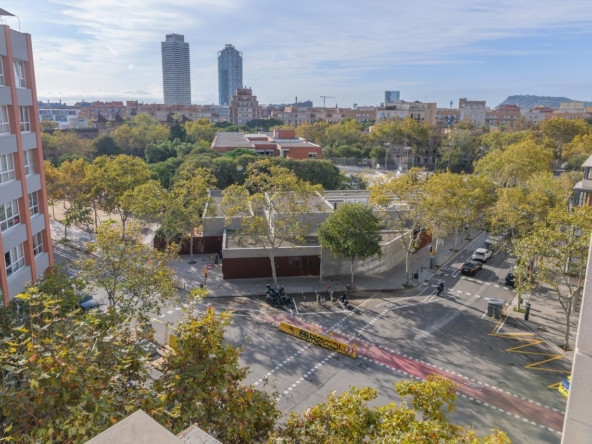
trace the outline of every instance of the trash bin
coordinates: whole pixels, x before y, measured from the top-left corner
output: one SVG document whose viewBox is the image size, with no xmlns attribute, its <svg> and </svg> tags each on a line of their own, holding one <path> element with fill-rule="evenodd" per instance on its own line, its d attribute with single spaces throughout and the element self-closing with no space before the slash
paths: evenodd
<svg viewBox="0 0 592 444">
<path fill-rule="evenodd" d="M 505 300 L 501 299 L 490 299 L 488 302 L 487 315 L 496 319 L 500 319 L 502 315 L 504 306 L 505 304 Z"/>
<path fill-rule="evenodd" d="M 414 273 L 413 274 L 413 278 L 414 280 L 418 280 L 419 274 L 420 273 L 416 272 Z"/>
<path fill-rule="evenodd" d="M 526 303 L 525 305 L 524 320 L 528 321 L 529 320 L 529 316 L 531 307 L 531 304 L 530 303 Z"/>
</svg>

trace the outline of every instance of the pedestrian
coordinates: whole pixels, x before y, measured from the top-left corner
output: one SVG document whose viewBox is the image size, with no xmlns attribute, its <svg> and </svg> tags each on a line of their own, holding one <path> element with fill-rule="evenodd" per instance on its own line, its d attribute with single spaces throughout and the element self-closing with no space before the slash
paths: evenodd
<svg viewBox="0 0 592 444">
<path fill-rule="evenodd" d="M 320 296 L 318 292 L 314 294 L 316 294 L 317 305 L 320 306 L 321 306 Z"/>
<path fill-rule="evenodd" d="M 217 265 L 219 264 L 219 257 L 218 253 L 216 253 L 214 262 L 216 266 Z"/>
<path fill-rule="evenodd" d="M 223 258 L 223 254 L 222 250 L 220 250 L 219 255 L 220 260 L 224 259 Z"/>
</svg>

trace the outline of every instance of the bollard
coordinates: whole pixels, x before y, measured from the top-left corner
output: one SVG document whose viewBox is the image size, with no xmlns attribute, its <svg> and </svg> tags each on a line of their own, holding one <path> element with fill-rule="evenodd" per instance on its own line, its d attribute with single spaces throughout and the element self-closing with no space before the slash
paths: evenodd
<svg viewBox="0 0 592 444">
<path fill-rule="evenodd" d="M 527 321 L 529 320 L 529 316 L 531 307 L 531 304 L 530 303 L 526 303 L 525 305 L 524 320 Z"/>
</svg>

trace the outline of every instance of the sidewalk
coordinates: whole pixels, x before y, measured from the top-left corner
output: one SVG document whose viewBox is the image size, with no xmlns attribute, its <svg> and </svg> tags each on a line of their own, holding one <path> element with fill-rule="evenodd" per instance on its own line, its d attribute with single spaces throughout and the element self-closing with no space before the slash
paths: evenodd
<svg viewBox="0 0 592 444">
<path fill-rule="evenodd" d="M 175 271 L 178 279 L 177 286 L 188 292 L 204 283 L 202 268 L 210 263 L 211 267 L 208 273 L 207 286 L 210 297 L 262 296 L 265 292 L 266 284 L 274 284 L 271 278 L 242 279 L 224 280 L 222 276 L 222 264 L 213 265 L 213 255 L 208 254 L 194 255 L 195 264 L 189 264 L 190 256 L 184 255 L 170 265 Z M 301 277 L 280 277 L 277 282 L 285 287 L 287 294 L 308 294 L 327 290 L 327 285 L 332 285 L 336 292 L 344 291 L 350 282 L 350 275 L 337 277 Z M 406 278 L 405 263 L 403 262 L 388 272 L 375 275 L 355 275 L 356 291 L 384 291 L 405 290 Z M 429 250 L 427 246 L 412 255 L 411 264 L 412 273 L 418 272 L 418 280 L 411 279 L 411 285 L 418 286 L 434 275 L 438 269 L 429 270 L 430 256 Z M 84 252 L 86 243 L 92 240 L 93 236 L 77 227 L 68 227 L 68 240 L 66 245 Z M 439 265 L 444 265 L 456 252 L 451 250 L 454 240 L 453 236 L 445 237 L 439 252 Z M 472 230 L 471 240 L 466 240 L 463 234 L 456 245 L 459 250 L 471 243 L 475 245 L 483 242 L 485 238 L 481 231 Z M 64 236 L 64 225 L 52 219 L 50 222 L 53 242 L 57 244 Z M 144 243 L 151 246 L 154 233 L 153 227 L 145 229 Z"/>
<path fill-rule="evenodd" d="M 180 260 L 170 265 L 176 272 L 179 281 L 178 285 L 185 290 L 189 291 L 204 283 L 202 270 L 204 266 L 211 265 L 211 269 L 208 273 L 207 286 L 209 293 L 208 297 L 261 296 L 265 294 L 267 284 L 273 285 L 272 278 L 237 279 L 227 280 L 222 280 L 222 264 L 216 265 L 212 263 L 212 255 L 194 255 L 195 264 L 189 264 L 189 255 L 183 255 Z M 300 277 L 278 277 L 278 284 L 283 285 L 287 293 L 292 295 L 307 294 L 326 291 L 328 285 L 332 285 L 336 292 L 342 292 L 350 282 L 350 275 L 335 277 Z M 355 284 L 357 291 L 384 291 L 405 290 L 406 278 L 405 263 L 403 262 L 388 272 L 375 275 L 355 275 Z M 411 280 L 411 285 L 416 287 L 437 273 L 437 269 L 429 270 L 430 256 L 429 250 L 427 246 L 412 255 L 411 266 L 412 273 L 418 272 L 418 280 Z M 444 244 L 440 247 L 439 258 L 440 265 L 445 264 L 456 252 L 451 250 L 455 238 L 451 236 L 444 239 Z M 473 231 L 471 240 L 460 239 L 456 248 L 461 249 L 471 243 L 480 245 L 485 239 L 481 231 Z"/>
</svg>

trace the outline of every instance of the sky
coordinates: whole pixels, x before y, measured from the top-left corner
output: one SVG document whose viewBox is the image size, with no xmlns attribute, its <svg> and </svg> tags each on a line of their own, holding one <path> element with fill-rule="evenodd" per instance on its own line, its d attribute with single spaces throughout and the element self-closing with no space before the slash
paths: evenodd
<svg viewBox="0 0 592 444">
<path fill-rule="evenodd" d="M 487 101 L 488 106 L 495 107 L 509 95 L 522 94 L 557 96 L 592 101 L 592 0 L 339 0 L 21 0 L 2 0 L 0 6 L 19 17 L 21 30 L 32 35 L 39 99 L 72 103 L 82 100 L 138 100 L 148 103 L 163 103 L 160 43 L 168 33 L 183 34 L 190 45 L 192 102 L 198 104 L 218 103 L 217 53 L 230 43 L 243 53 L 243 83 L 251 88 L 262 104 L 312 100 L 316 106 L 322 105 L 321 95 L 336 97 L 327 100 L 327 106 L 377 105 L 384 100 L 384 90 L 400 90 L 402 100 L 436 102 L 441 107 L 458 106 L 459 97 Z M 9 18 L 6 23 L 19 30 L 17 18 Z"/>
</svg>

